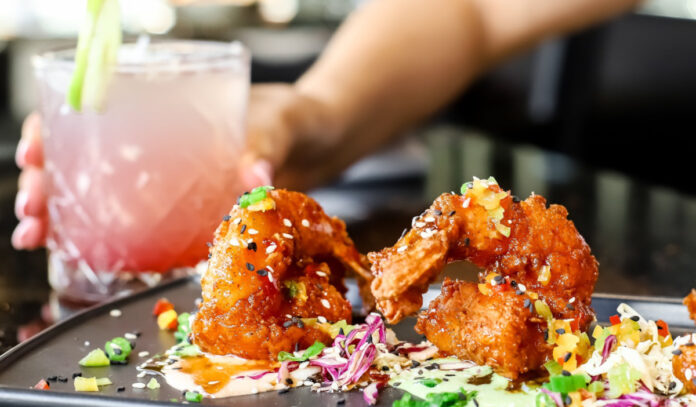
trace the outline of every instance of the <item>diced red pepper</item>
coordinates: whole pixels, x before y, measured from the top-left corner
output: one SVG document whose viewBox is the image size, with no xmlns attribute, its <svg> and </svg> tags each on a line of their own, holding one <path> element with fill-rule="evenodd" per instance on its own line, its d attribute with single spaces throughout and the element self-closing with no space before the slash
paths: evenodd
<svg viewBox="0 0 696 407">
<path fill-rule="evenodd" d="M 571 330 L 572 332 L 576 332 L 579 331 L 579 320 L 576 318 L 572 320 L 571 319 L 570 324 Z"/>
<path fill-rule="evenodd" d="M 152 312 L 154 316 L 158 316 L 162 313 L 166 311 L 174 309 L 174 305 L 169 301 L 165 298 L 160 298 L 156 303 L 154 307 Z"/>
<path fill-rule="evenodd" d="M 667 323 L 666 322 L 662 320 L 658 320 L 656 323 L 658 330 L 658 335 L 661 336 L 665 337 L 669 335 L 670 335 L 669 327 Z"/>
<path fill-rule="evenodd" d="M 620 317 L 618 315 L 614 315 L 610 317 L 610 323 L 613 325 L 611 326 L 616 325 L 621 323 Z"/>
<path fill-rule="evenodd" d="M 46 380 L 42 379 L 40 381 L 36 383 L 33 387 L 34 389 L 43 390 L 49 390 L 50 388 L 50 386 Z"/>
</svg>

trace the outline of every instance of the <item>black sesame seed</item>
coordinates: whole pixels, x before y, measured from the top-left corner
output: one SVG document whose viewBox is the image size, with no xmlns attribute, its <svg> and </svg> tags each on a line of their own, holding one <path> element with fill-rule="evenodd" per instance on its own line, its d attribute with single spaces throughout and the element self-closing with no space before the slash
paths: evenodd
<svg viewBox="0 0 696 407">
<path fill-rule="evenodd" d="M 117 361 L 111 360 L 110 363 L 112 365 L 127 365 L 127 361 Z"/>
<path fill-rule="evenodd" d="M 250 263 L 247 262 L 246 264 L 246 268 L 250 271 L 254 271 L 255 267 Z"/>
<path fill-rule="evenodd" d="M 449 212 L 448 215 L 449 216 L 453 216 L 453 215 L 457 213 L 455 212 L 457 211 L 453 210 Z"/>
<path fill-rule="evenodd" d="M 568 362 L 570 359 L 572 355 L 572 353 L 568 352 L 567 352 L 564 358 L 564 362 Z"/>
<path fill-rule="evenodd" d="M 438 209 L 436 209 L 433 211 L 436 216 L 440 216 L 442 215 L 442 211 Z"/>
<path fill-rule="evenodd" d="M 209 248 L 213 246 L 214 245 L 210 242 L 206 242 L 206 246 L 209 247 Z"/>
<path fill-rule="evenodd" d="M 565 334 L 565 329 L 561 328 L 559 330 L 558 328 L 555 332 L 559 334 L 560 335 Z"/>
<path fill-rule="evenodd" d="M 75 379 L 77 377 L 82 377 L 82 373 L 80 372 L 76 372 L 72 374 L 72 378 Z"/>
<path fill-rule="evenodd" d="M 657 325 L 657 329 L 660 330 L 664 329 L 663 328 L 663 326 L 659 325 Z"/>
<path fill-rule="evenodd" d="M 672 354 L 677 355 L 677 356 L 682 354 L 682 351 L 679 349 L 674 349 L 676 350 L 672 351 Z"/>
<path fill-rule="evenodd" d="M 543 331 L 544 335 L 544 340 L 546 341 L 548 340 L 548 336 L 549 332 L 548 329 L 544 329 Z"/>
<path fill-rule="evenodd" d="M 503 276 L 501 275 L 497 275 L 492 279 L 497 283 L 501 283 L 503 280 Z"/>
<path fill-rule="evenodd" d="M 134 331 L 133 334 L 137 337 L 139 337 L 143 334 L 139 331 Z"/>
<path fill-rule="evenodd" d="M 121 386 L 117 388 L 117 392 L 121 392 L 125 391 L 125 386 Z"/>
<path fill-rule="evenodd" d="M 345 398 L 341 398 L 343 399 L 339 399 L 336 403 L 337 405 L 341 405 L 345 404 L 346 400 Z"/>
<path fill-rule="evenodd" d="M 283 326 L 284 328 L 288 328 L 293 325 L 293 321 L 290 320 L 283 322 Z"/>
<path fill-rule="evenodd" d="M 46 378 L 46 380 L 52 382 L 57 381 L 58 377 L 54 375 L 55 376 L 50 376 Z"/>
<path fill-rule="evenodd" d="M 299 342 L 296 342 L 294 347 L 294 351 L 297 352 L 299 351 Z"/>
<path fill-rule="evenodd" d="M 564 405 L 570 405 L 572 402 L 572 400 L 569 395 L 565 395 L 563 399 Z"/>
<path fill-rule="evenodd" d="M 278 393 L 279 394 L 283 394 L 289 392 L 290 388 L 288 387 L 289 388 L 285 388 L 278 390 L 277 394 Z"/>
<path fill-rule="evenodd" d="M 524 307 L 526 308 L 530 306 L 531 304 L 531 302 L 529 298 L 526 298 L 523 303 Z"/>
<path fill-rule="evenodd" d="M 572 304 L 568 303 L 567 305 L 566 303 L 566 307 L 567 309 L 572 311 L 575 310 L 574 306 Z"/>
<path fill-rule="evenodd" d="M 133 349 L 135 349 L 136 345 L 136 343 L 132 341 L 129 342 L 129 343 L 131 347 L 131 351 Z"/>
<path fill-rule="evenodd" d="M 453 377 L 457 375 L 450 373 L 445 374 L 446 377 Z"/>
<path fill-rule="evenodd" d="M 630 318 L 630 319 L 636 322 L 638 322 L 640 318 L 640 317 L 636 315 L 631 317 Z"/>
<path fill-rule="evenodd" d="M 474 398 L 473 400 L 472 400 L 475 406 L 475 407 L 479 407 L 478 401 Z"/>
<path fill-rule="evenodd" d="M 393 384 L 394 386 L 398 386 L 401 385 L 401 382 L 394 382 Z"/>
<path fill-rule="evenodd" d="M 212 256 L 212 253 L 208 253 L 208 258 L 209 260 Z"/>
<path fill-rule="evenodd" d="M 419 366 L 420 366 L 421 363 L 417 361 L 413 360 L 411 362 L 413 368 L 415 368 Z"/>
<path fill-rule="evenodd" d="M 247 226 L 244 224 L 242 224 L 241 227 L 240 234 L 243 234 L 246 230 Z"/>
<path fill-rule="evenodd" d="M 113 351 L 115 355 L 120 355 L 122 354 L 122 350 L 120 348 L 114 347 L 113 346 L 112 351 Z"/>
<path fill-rule="evenodd" d="M 421 369 L 417 371 L 418 375 L 422 375 L 424 374 L 424 370 Z"/>
<path fill-rule="evenodd" d="M 58 381 L 63 383 L 67 383 L 68 379 L 68 378 L 63 376 L 59 376 L 58 379 Z"/>
<path fill-rule="evenodd" d="M 222 217 L 223 221 L 228 221 L 232 218 L 231 217 L 230 215 L 226 215 Z"/>
<path fill-rule="evenodd" d="M 524 294 L 524 292 L 520 290 L 516 290 L 515 293 L 516 295 L 520 295 Z"/>
<path fill-rule="evenodd" d="M 469 246 L 470 242 L 470 238 L 466 237 L 464 241 L 465 246 Z"/>
<path fill-rule="evenodd" d="M 247 245 L 247 249 L 256 252 L 257 250 L 257 246 L 256 242 L 251 242 Z"/>
<path fill-rule="evenodd" d="M 297 325 L 297 327 L 301 329 L 304 328 L 304 324 L 301 320 L 299 321 L 298 321 L 296 325 Z"/>
<path fill-rule="evenodd" d="M 530 313 L 533 313 L 534 311 L 534 306 L 531 302 L 528 307 L 530 311 Z"/>
<path fill-rule="evenodd" d="M 268 271 L 264 269 L 259 269 L 261 270 L 257 270 L 257 274 L 260 276 L 264 276 L 268 275 Z"/>
<path fill-rule="evenodd" d="M 448 378 L 444 377 L 441 379 L 446 382 L 450 381 L 449 380 Z"/>
<path fill-rule="evenodd" d="M 382 366 L 381 369 L 383 371 L 388 371 L 390 370 L 388 366 Z"/>
<path fill-rule="evenodd" d="M 517 287 L 517 282 L 514 280 L 513 279 L 510 283 L 511 287 Z"/>
<path fill-rule="evenodd" d="M 671 382 L 670 382 L 669 386 L 669 390 L 673 390 L 677 385 L 677 383 L 673 381 Z"/>
<path fill-rule="evenodd" d="M 291 385 L 293 384 L 293 380 L 290 378 L 286 378 L 286 381 L 285 379 L 286 384 Z"/>
<path fill-rule="evenodd" d="M 521 202 L 521 199 L 518 197 L 514 195 L 512 197 L 513 202 L 517 203 Z"/>
</svg>

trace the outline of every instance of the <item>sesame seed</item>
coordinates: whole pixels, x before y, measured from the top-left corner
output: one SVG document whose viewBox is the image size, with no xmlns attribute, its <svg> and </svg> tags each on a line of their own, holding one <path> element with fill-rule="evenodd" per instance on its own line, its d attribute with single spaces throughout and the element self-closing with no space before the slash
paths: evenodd
<svg viewBox="0 0 696 407">
<path fill-rule="evenodd" d="M 566 370 L 562 370 L 562 375 L 565 376 L 569 376 L 572 374 Z"/>
<path fill-rule="evenodd" d="M 235 238 L 231 238 L 230 240 L 230 244 L 233 246 L 238 246 L 236 247 L 240 246 L 239 241 Z"/>
<path fill-rule="evenodd" d="M 286 393 L 290 391 L 290 388 L 288 387 L 281 389 L 276 393 L 281 394 L 282 394 Z"/>
<path fill-rule="evenodd" d="M 442 215 L 442 211 L 438 209 L 436 209 L 432 211 L 434 212 L 436 216 L 440 216 Z"/>
<path fill-rule="evenodd" d="M 407 246 L 403 245 L 405 246 L 400 246 L 397 250 L 398 253 L 400 253 L 404 252 L 407 248 Z"/>
<path fill-rule="evenodd" d="M 529 298 L 526 298 L 523 303 L 524 307 L 526 308 L 530 306 L 531 302 Z"/>
<path fill-rule="evenodd" d="M 426 222 L 435 222 L 435 218 L 432 216 L 428 216 L 423 220 Z"/>
<path fill-rule="evenodd" d="M 237 217 L 239 218 L 235 218 L 232 222 L 233 225 L 237 225 L 241 222 L 241 218 Z"/>
<path fill-rule="evenodd" d="M 262 277 L 268 275 L 268 271 L 264 269 L 259 269 L 258 271 L 257 269 L 257 274 Z"/>
<path fill-rule="evenodd" d="M 574 303 L 576 300 L 575 296 L 574 298 L 573 296 L 569 301 L 569 303 Z"/>
<path fill-rule="evenodd" d="M 258 234 L 258 231 L 252 228 L 251 227 L 248 231 L 248 232 L 250 235 L 254 235 Z"/>
<path fill-rule="evenodd" d="M 526 288 L 523 284 L 519 283 L 518 284 L 518 289 L 523 292 L 527 291 L 526 290 Z"/>
<path fill-rule="evenodd" d="M 132 386 L 133 388 L 142 389 L 146 387 L 145 383 L 141 383 L 137 382 L 138 383 L 133 383 Z"/>
<path fill-rule="evenodd" d="M 121 386 L 117 388 L 117 392 L 121 392 L 125 391 L 125 386 Z"/>
<path fill-rule="evenodd" d="M 145 357 L 149 355 L 149 352 L 147 351 L 142 351 L 138 353 L 138 356 L 142 358 Z"/>
<path fill-rule="evenodd" d="M 232 218 L 231 217 L 230 215 L 226 215 L 222 217 L 223 221 L 228 221 Z"/>
<path fill-rule="evenodd" d="M 464 208 L 468 208 L 468 207 L 470 203 L 470 198 L 466 198 L 463 203 L 462 206 Z"/>
<path fill-rule="evenodd" d="M 572 353 L 568 352 L 567 352 L 564 358 L 564 361 L 567 362 L 569 361 L 572 355 Z"/>
<path fill-rule="evenodd" d="M 276 250 L 277 246 L 274 244 L 272 244 L 268 246 L 265 251 L 267 253 L 265 254 L 270 254 L 274 252 Z"/>
<path fill-rule="evenodd" d="M 255 267 L 250 263 L 247 262 L 246 264 L 246 268 L 250 271 L 254 271 Z"/>
<path fill-rule="evenodd" d="M 125 333 L 124 336 L 125 339 L 132 340 L 136 340 L 137 338 L 137 336 L 135 334 L 131 333 Z"/>
<path fill-rule="evenodd" d="M 303 227 L 308 227 L 310 226 L 310 222 L 306 219 L 302 219 L 301 223 Z"/>
<path fill-rule="evenodd" d="M 283 224 L 287 227 L 292 227 L 292 224 L 290 220 L 286 218 L 283 219 Z"/>
<path fill-rule="evenodd" d="M 682 354 L 682 351 L 680 349 L 676 349 L 673 351 L 672 352 L 673 355 L 677 355 L 677 356 Z"/>
<path fill-rule="evenodd" d="M 257 251 L 257 245 L 256 243 L 252 241 L 253 242 L 248 243 L 247 248 L 248 250 Z"/>
<path fill-rule="evenodd" d="M 141 372 L 136 376 L 139 378 L 140 378 L 144 377 L 147 373 L 144 371 L 142 372 Z"/>
<path fill-rule="evenodd" d="M 457 211 L 453 210 L 449 212 L 448 215 L 449 216 L 451 217 L 452 216 L 456 214 L 456 212 Z"/>
<path fill-rule="evenodd" d="M 321 302 L 322 306 L 323 306 L 328 309 L 329 307 L 330 309 L 330 304 L 327 299 L 322 299 Z"/>
<path fill-rule="evenodd" d="M 630 319 L 636 322 L 638 322 L 640 319 L 640 317 L 636 315 L 635 315 L 631 317 L 630 318 Z"/>
<path fill-rule="evenodd" d="M 415 227 L 420 228 L 424 227 L 426 224 L 424 222 L 418 221 L 419 222 L 415 222 Z"/>
<path fill-rule="evenodd" d="M 110 316 L 115 317 L 119 317 L 123 314 L 122 313 L 119 309 L 114 309 L 110 311 Z"/>
<path fill-rule="evenodd" d="M 242 234 L 246 231 L 247 227 L 245 224 L 243 224 L 241 225 L 240 234 Z"/>
<path fill-rule="evenodd" d="M 206 242 L 206 246 L 209 247 L 209 248 L 213 246 L 214 245 L 210 242 Z"/>
<path fill-rule="evenodd" d="M 556 330 L 556 333 L 561 334 L 559 335 L 565 334 L 565 329 L 561 328 L 560 328 Z"/>
<path fill-rule="evenodd" d="M 321 277 L 327 277 L 327 274 L 325 272 L 321 271 L 316 271 L 316 274 Z"/>
<path fill-rule="evenodd" d="M 317 319 L 319 323 L 327 323 L 327 319 L 323 316 L 318 316 Z"/>
<path fill-rule="evenodd" d="M 693 376 L 693 373 L 691 369 L 686 369 L 684 373 L 684 375 L 687 380 L 691 380 Z"/>
<path fill-rule="evenodd" d="M 288 328 L 293 325 L 294 322 L 292 320 L 288 320 L 283 323 L 283 327 L 286 328 Z"/>
<path fill-rule="evenodd" d="M 292 239 L 294 238 L 293 235 L 286 233 L 282 233 L 282 236 L 288 239 Z"/>
<path fill-rule="evenodd" d="M 88 341 L 84 341 L 84 346 L 90 346 L 90 342 Z"/>
</svg>

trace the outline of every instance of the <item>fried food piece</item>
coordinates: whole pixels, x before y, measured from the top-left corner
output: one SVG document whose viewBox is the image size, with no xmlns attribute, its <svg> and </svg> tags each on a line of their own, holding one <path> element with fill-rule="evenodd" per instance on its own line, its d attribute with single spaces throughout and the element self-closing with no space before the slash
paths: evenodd
<svg viewBox="0 0 696 407">
<path fill-rule="evenodd" d="M 686 305 L 691 319 L 696 322 L 696 289 L 692 289 L 691 291 L 683 300 L 684 305 Z"/>
<path fill-rule="evenodd" d="M 678 347 L 681 352 L 679 355 L 674 355 L 672 361 L 672 367 L 675 375 L 684 385 L 687 392 L 696 394 L 696 346 L 693 343 Z M 690 370 L 690 379 L 687 379 L 687 370 Z"/>
<path fill-rule="evenodd" d="M 520 375 L 537 370 L 551 355 L 552 347 L 546 343 L 544 333 L 547 323 L 524 306 L 524 298 L 511 291 L 502 292 L 498 295 L 491 296 L 480 293 L 475 283 L 445 279 L 442 288 L 442 292 L 418 318 L 416 330 L 423 334 L 443 352 L 472 360 L 478 364 L 490 366 L 503 375 L 515 379 Z"/>
<path fill-rule="evenodd" d="M 509 192 L 503 192 L 495 182 L 478 180 L 463 195 L 443 194 L 421 215 L 413 220 L 413 228 L 392 247 L 368 254 L 374 277 L 372 291 L 378 306 L 390 323 L 396 323 L 405 316 L 416 313 L 422 306 L 422 295 L 447 263 L 467 259 L 484 270 L 480 277 L 481 283 L 488 272 L 508 276 L 527 290 L 535 292 L 546 300 L 555 318 L 577 318 L 584 330 L 594 318 L 590 303 L 598 273 L 598 265 L 588 246 L 571 221 L 567 219 L 567 210 L 561 205 L 552 205 L 547 209 L 545 199 L 538 195 L 532 195 L 524 201 L 513 200 Z"/>
<path fill-rule="evenodd" d="M 284 190 L 270 190 L 265 200 L 246 209 L 236 205 L 217 229 L 207 270 L 202 279 L 202 303 L 192 325 L 193 342 L 205 351 L 217 354 L 232 354 L 251 359 L 275 359 L 280 351 L 293 351 L 295 347 L 306 348 L 316 341 L 327 342 L 331 339 L 325 332 L 301 318 L 325 317 L 328 321 L 351 320 L 351 305 L 343 296 L 345 289 L 342 281 L 345 269 L 351 270 L 364 279 L 371 279 L 364 257 L 359 254 L 346 232 L 345 225 L 340 219 L 328 217 L 315 201 L 303 194 Z"/>
<path fill-rule="evenodd" d="M 448 262 L 467 260 L 482 268 L 479 279 L 485 289 L 486 277 L 495 273 L 516 290 L 505 292 L 494 290 L 473 292 L 471 284 L 446 282 L 444 291 L 419 319 L 417 329 L 442 350 L 462 358 L 491 364 L 500 373 L 512 378 L 538 369 L 551 353 L 544 339 L 543 329 L 527 307 L 537 300 L 547 303 L 554 319 L 574 319 L 581 330 L 587 330 L 595 315 L 591 307 L 591 297 L 598 274 L 598 264 L 572 222 L 568 220 L 566 208 L 558 205 L 547 207 L 544 197 L 533 195 L 524 201 L 515 200 L 508 192 L 503 192 L 494 180 L 475 180 L 462 195 L 444 194 L 437 198 L 431 207 L 413 221 L 413 228 L 393 246 L 376 253 L 369 253 L 373 274 L 372 291 L 378 307 L 391 324 L 418 311 L 422 305 L 422 295 Z M 521 355 L 519 346 L 523 346 L 527 357 Z"/>
</svg>

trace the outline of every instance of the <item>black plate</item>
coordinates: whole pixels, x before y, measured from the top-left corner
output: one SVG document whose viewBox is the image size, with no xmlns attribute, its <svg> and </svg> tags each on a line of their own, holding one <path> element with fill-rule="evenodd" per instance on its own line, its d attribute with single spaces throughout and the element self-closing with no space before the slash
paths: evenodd
<svg viewBox="0 0 696 407">
<path fill-rule="evenodd" d="M 200 296 L 200 285 L 194 277 L 181 279 L 141 293 L 86 310 L 52 327 L 0 356 L 0 405 L 51 406 L 81 405 L 98 406 L 128 405 L 133 406 L 172 405 L 170 399 L 182 400 L 182 394 L 160 379 L 161 386 L 158 390 L 136 389 L 131 386 L 134 382 L 146 383 L 151 377 L 137 378 L 136 366 L 145 359 L 137 356 L 140 351 L 147 351 L 152 355 L 162 352 L 174 345 L 175 341 L 171 333 L 159 331 L 151 311 L 156 299 L 166 297 L 173 302 L 178 311 L 193 310 L 195 299 Z M 607 321 L 621 302 L 626 302 L 648 319 L 664 319 L 676 336 L 693 327 L 685 308 L 678 299 L 642 297 L 631 297 L 596 294 L 592 300 L 599 321 Z M 365 406 L 361 392 L 317 394 L 302 386 L 283 394 L 271 392 L 225 399 L 205 399 L 203 405 L 263 406 L 336 405 L 339 400 L 345 400 L 345 406 Z M 116 336 L 122 336 L 127 332 L 141 332 L 129 365 L 98 368 L 81 368 L 76 362 L 92 349 L 103 346 L 106 341 Z M 72 374 L 81 371 L 83 376 L 109 377 L 114 385 L 102 387 L 100 393 L 77 393 L 73 391 Z M 393 327 L 399 339 L 417 342 L 422 338 L 413 331 L 415 319 L 410 318 Z M 68 383 L 52 382 L 50 391 L 28 390 L 40 379 L 55 375 L 67 377 Z M 398 389 L 388 388 L 381 392 L 379 405 L 388 406 L 403 393 Z M 348 296 L 353 304 L 360 305 L 354 284 L 349 284 L 350 290 Z M 433 287 L 426 296 L 426 302 L 439 293 L 439 287 Z M 110 311 L 116 309 L 123 313 L 120 317 L 110 317 Z M 116 392 L 119 386 L 125 386 L 125 392 Z"/>
</svg>

